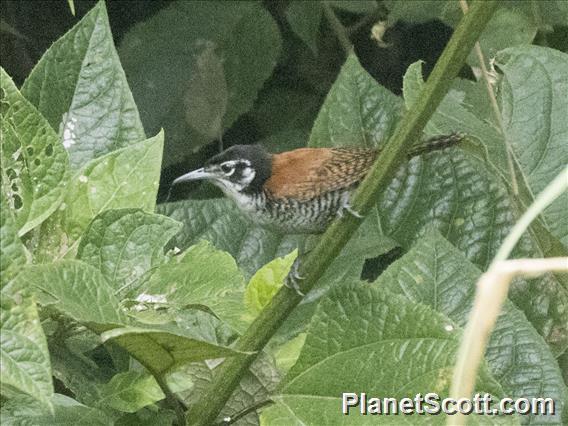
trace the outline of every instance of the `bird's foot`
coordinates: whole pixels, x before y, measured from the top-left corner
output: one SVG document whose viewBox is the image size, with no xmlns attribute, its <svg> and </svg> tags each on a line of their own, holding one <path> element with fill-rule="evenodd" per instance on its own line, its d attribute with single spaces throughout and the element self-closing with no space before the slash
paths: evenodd
<svg viewBox="0 0 568 426">
<path fill-rule="evenodd" d="M 349 203 L 344 203 L 337 212 L 337 216 L 341 217 L 343 216 L 343 211 L 346 211 L 352 215 L 357 218 L 362 219 L 364 216 L 360 214 L 360 213 L 353 209 Z"/>
<path fill-rule="evenodd" d="M 284 282 L 285 286 L 294 290 L 301 296 L 306 295 L 300 290 L 299 283 L 300 281 L 306 279 L 299 274 L 300 259 L 301 258 L 297 257 L 294 262 L 289 273 L 288 274 Z"/>
</svg>

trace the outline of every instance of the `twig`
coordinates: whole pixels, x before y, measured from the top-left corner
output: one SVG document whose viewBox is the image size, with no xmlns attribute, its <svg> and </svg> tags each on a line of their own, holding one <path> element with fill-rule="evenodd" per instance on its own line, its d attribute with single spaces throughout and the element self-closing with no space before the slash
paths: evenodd
<svg viewBox="0 0 568 426">
<path fill-rule="evenodd" d="M 568 257 L 541 259 L 530 259 L 506 260 L 512 250 L 531 223 L 542 211 L 568 188 L 568 167 L 559 174 L 536 199 L 515 225 L 501 246 L 487 272 L 482 275 L 478 281 L 474 304 L 466 326 L 458 353 L 450 391 L 450 396 L 456 400 L 470 397 L 474 389 L 478 367 L 485 352 L 486 346 L 502 306 L 507 297 L 510 282 L 516 276 L 522 275 L 533 276 L 547 272 L 568 271 Z M 465 417 L 459 413 L 447 421 L 454 425 L 465 425 Z"/>
<path fill-rule="evenodd" d="M 182 426 L 186 424 L 185 412 L 185 408 L 182 403 L 172 391 L 169 388 L 162 375 L 158 373 L 154 374 L 155 373 L 149 370 L 151 372 L 162 391 L 166 397 L 166 401 L 170 407 L 174 410 L 177 420 L 179 426 Z"/>
<path fill-rule="evenodd" d="M 352 48 L 352 44 L 347 33 L 347 31 L 343 25 L 339 20 L 335 14 L 333 10 L 325 0 L 321 4 L 325 15 L 331 26 L 331 27 L 335 34 L 344 51 L 346 56 L 351 52 Z"/>
<path fill-rule="evenodd" d="M 503 137 L 505 144 L 507 158 L 507 162 L 511 179 L 511 184 L 514 196 L 519 196 L 519 191 L 518 184 L 513 162 L 513 154 L 512 145 L 509 138 L 506 133 L 504 127 L 501 113 L 492 87 L 489 74 L 485 64 L 484 56 L 479 42 L 476 42 L 474 47 L 482 72 L 483 77 L 492 108 L 493 113 L 497 121 L 499 131 Z M 466 0 L 460 0 L 460 5 L 464 14 L 468 12 L 468 5 Z"/>
</svg>

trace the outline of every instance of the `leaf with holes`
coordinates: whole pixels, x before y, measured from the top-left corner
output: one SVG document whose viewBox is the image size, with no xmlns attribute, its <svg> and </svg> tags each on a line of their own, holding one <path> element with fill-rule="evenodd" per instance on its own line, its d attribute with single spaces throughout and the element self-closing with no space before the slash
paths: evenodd
<svg viewBox="0 0 568 426">
<path fill-rule="evenodd" d="M 77 256 L 81 260 L 92 265 L 101 271 L 111 286 L 119 294 L 135 282 L 147 271 L 165 262 L 164 245 L 181 229 L 181 224 L 167 217 L 150 213 L 137 209 L 118 209 L 105 211 L 97 216 L 89 225 L 80 243 Z"/>
<path fill-rule="evenodd" d="M 23 235 L 38 225 L 50 216 L 62 201 L 64 194 L 64 187 L 69 178 L 68 167 L 68 156 L 55 133 L 43 117 L 20 93 L 4 69 L 0 68 L 0 87 L 2 95 L 0 102 L 2 143 L 1 153 L 2 191 L 15 215 L 19 235 Z"/>
<path fill-rule="evenodd" d="M 2 396 L 12 397 L 24 394 L 29 395 L 46 407 L 51 408 L 51 397 L 53 393 L 53 386 L 51 374 L 51 368 L 46 338 L 44 334 L 34 300 L 30 297 L 14 296 L 13 298 L 3 293 L 0 308 L 0 352 Z"/>
<path fill-rule="evenodd" d="M 14 217 L 3 192 L 0 195 L 0 288 L 4 286 L 7 282 L 21 270 L 22 265 L 26 264 L 28 260 L 27 252 L 18 235 L 18 231 Z"/>
<path fill-rule="evenodd" d="M 60 132 L 63 142 L 69 153 L 71 165 L 76 170 L 92 160 L 145 139 L 144 130 L 116 51 L 109 25 L 105 2 L 100 1 L 69 31 L 52 45 L 42 57 L 22 86 L 22 93 L 46 118 L 53 129 Z"/>
<path fill-rule="evenodd" d="M 163 136 L 162 132 L 154 137 L 108 154 L 91 161 L 79 172 L 74 177 L 70 183 L 67 196 L 54 217 L 42 226 L 42 236 L 36 256 L 40 259 L 61 258 L 75 253 L 81 236 L 92 219 L 100 213 L 110 209 L 129 208 L 139 208 L 150 212 L 154 210 L 157 190 L 159 182 Z"/>
</svg>

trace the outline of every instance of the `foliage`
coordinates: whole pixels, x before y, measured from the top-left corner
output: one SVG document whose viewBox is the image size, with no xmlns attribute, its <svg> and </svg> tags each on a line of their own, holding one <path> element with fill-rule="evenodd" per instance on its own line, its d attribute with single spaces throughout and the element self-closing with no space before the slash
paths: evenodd
<svg viewBox="0 0 568 426">
<path fill-rule="evenodd" d="M 244 356 L 233 344 L 271 299 L 296 259 L 296 247 L 311 242 L 302 235 L 283 236 L 250 224 L 228 200 L 213 198 L 205 191 L 194 191 L 190 200 L 155 205 L 162 168 L 177 163 L 180 155 L 216 145 L 215 140 L 245 115 L 261 129 L 259 139 L 274 151 L 298 147 L 363 146 L 381 149 L 424 86 L 421 62 L 412 63 L 404 75 L 403 98 L 375 82 L 354 52 L 348 54 L 331 87 L 326 87 L 322 63 L 315 79 L 307 70 L 330 51 L 327 45 L 339 34 L 327 17 L 367 19 L 380 12 L 374 2 L 290 2 L 279 23 L 259 2 L 176 2 L 131 29 L 116 51 L 104 2 L 100 2 L 43 55 L 20 89 L 1 68 L 0 110 L 2 119 L 1 182 L 1 416 L 5 424 L 172 424 L 203 394 L 224 358 Z M 502 123 L 494 117 L 483 81 L 457 79 L 425 129 L 425 137 L 460 131 L 468 136 L 462 146 L 423 155 L 402 164 L 357 232 L 244 375 L 219 417 L 237 417 L 237 424 L 344 424 L 340 393 L 355 391 L 377 396 L 402 397 L 434 392 L 447 397 L 456 352 L 472 303 L 475 283 L 518 217 L 566 164 L 568 55 L 557 50 L 530 44 L 538 33 L 554 31 L 568 12 L 563 2 L 538 3 L 538 10 L 507 2 L 496 13 L 481 38 L 482 50 L 491 63 Z M 554 397 L 557 407 L 555 414 L 491 418 L 504 423 L 561 424 L 567 420 L 568 392 L 558 364 L 568 353 L 568 279 L 559 273 L 516 282 L 493 331 L 475 389 L 499 397 Z M 517 257 L 565 256 L 568 241 L 566 193 L 547 209 L 514 251 Z M 436 16 L 454 27 L 461 13 L 453 2 L 383 2 L 392 24 L 399 19 L 420 23 Z M 299 57 L 305 85 L 291 88 L 269 79 L 276 67 L 287 67 Z M 396 249 L 405 254 L 390 265 L 385 259 Z M 369 419 L 352 415 L 348 421 L 361 425 Z M 445 416 L 429 416 L 423 420 L 444 423 Z M 478 58 L 470 54 L 468 63 L 477 69 Z M 487 422 L 481 415 L 470 421 Z"/>
</svg>

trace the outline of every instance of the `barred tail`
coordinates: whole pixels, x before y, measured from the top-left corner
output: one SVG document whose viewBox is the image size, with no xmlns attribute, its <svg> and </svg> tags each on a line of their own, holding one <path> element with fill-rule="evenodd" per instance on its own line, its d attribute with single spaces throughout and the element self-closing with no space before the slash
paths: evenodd
<svg viewBox="0 0 568 426">
<path fill-rule="evenodd" d="M 408 156 L 410 158 L 421 155 L 425 153 L 445 149 L 452 146 L 456 145 L 466 137 L 463 133 L 455 132 L 449 135 L 436 136 L 415 146 L 409 151 Z"/>
</svg>

